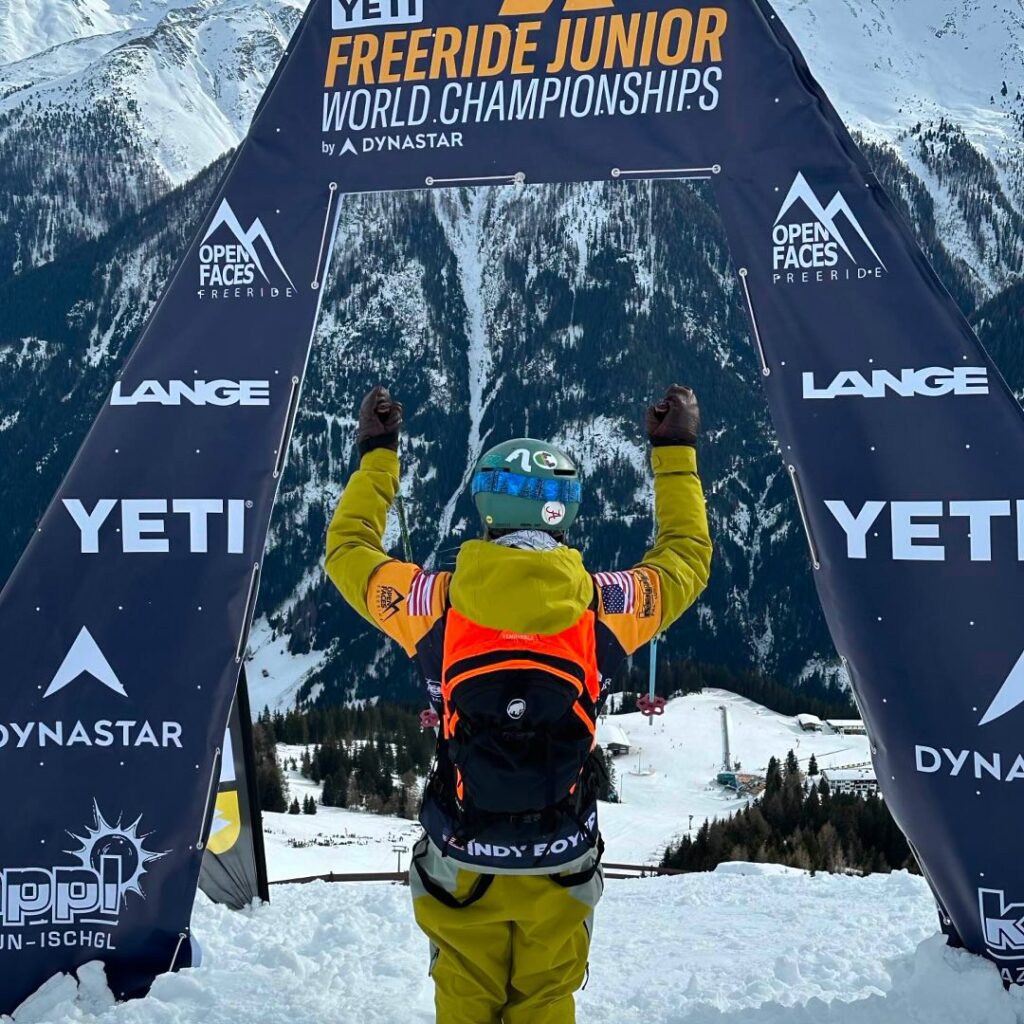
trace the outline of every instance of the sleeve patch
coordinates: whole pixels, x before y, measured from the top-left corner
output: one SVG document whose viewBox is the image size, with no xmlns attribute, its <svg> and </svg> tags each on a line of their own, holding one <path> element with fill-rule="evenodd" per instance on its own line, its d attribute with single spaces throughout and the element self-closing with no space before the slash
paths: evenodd
<svg viewBox="0 0 1024 1024">
<path fill-rule="evenodd" d="M 408 597 L 407 611 L 410 616 L 424 616 L 432 614 L 434 592 L 438 574 L 421 571 L 413 578 Z"/>
<path fill-rule="evenodd" d="M 632 614 L 636 605 L 636 587 L 632 572 L 623 571 L 621 572 L 603 572 L 595 574 L 595 580 L 601 591 L 602 606 L 607 614 Z"/>
<path fill-rule="evenodd" d="M 595 581 L 600 590 L 601 606 L 605 614 L 618 615 L 635 615 L 641 618 L 650 618 L 656 614 L 656 591 L 648 571 L 644 569 L 625 571 L 595 573 Z"/>
<path fill-rule="evenodd" d="M 374 589 L 373 599 L 375 607 L 376 617 L 382 622 L 386 622 L 400 613 L 403 604 L 407 598 L 396 588 L 387 584 L 378 584 Z"/>
<path fill-rule="evenodd" d="M 654 583 L 651 578 L 651 570 L 642 568 L 634 571 L 639 590 L 639 606 L 638 613 L 640 618 L 649 618 L 654 617 L 657 611 L 657 595 Z"/>
</svg>

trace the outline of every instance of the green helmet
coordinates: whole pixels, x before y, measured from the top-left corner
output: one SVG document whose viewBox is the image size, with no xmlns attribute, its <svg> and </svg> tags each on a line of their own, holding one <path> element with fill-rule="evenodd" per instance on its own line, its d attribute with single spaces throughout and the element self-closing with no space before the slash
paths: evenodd
<svg viewBox="0 0 1024 1024">
<path fill-rule="evenodd" d="M 557 533 L 567 530 L 578 514 L 581 495 L 579 473 L 573 460 L 564 452 L 544 442 L 528 438 L 517 438 L 489 449 L 478 461 L 472 481 L 472 495 L 486 530 L 536 529 Z"/>
</svg>

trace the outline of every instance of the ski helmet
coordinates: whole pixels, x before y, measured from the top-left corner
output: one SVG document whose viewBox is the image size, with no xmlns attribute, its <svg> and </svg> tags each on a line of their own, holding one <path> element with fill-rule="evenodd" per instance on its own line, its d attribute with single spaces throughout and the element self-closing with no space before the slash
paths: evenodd
<svg viewBox="0 0 1024 1024">
<path fill-rule="evenodd" d="M 538 529 L 556 534 L 567 530 L 578 514 L 581 495 L 579 473 L 573 460 L 563 451 L 545 442 L 527 438 L 518 438 L 497 445 L 482 455 L 475 467 L 471 493 L 486 530 Z"/>
</svg>

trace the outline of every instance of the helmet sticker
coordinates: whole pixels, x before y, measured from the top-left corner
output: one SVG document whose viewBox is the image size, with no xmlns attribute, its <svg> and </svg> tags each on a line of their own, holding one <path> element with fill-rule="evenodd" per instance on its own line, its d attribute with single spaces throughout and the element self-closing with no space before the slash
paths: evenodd
<svg viewBox="0 0 1024 1024">
<path fill-rule="evenodd" d="M 532 472 L 529 460 L 529 451 L 525 448 L 518 448 L 509 454 L 505 460 L 507 464 L 519 461 L 523 472 L 528 473 Z"/>
<path fill-rule="evenodd" d="M 535 463 L 542 469 L 553 470 L 558 466 L 558 459 L 550 452 L 544 450 L 535 452 L 533 458 Z"/>
<path fill-rule="evenodd" d="M 516 698 L 509 702 L 506 710 L 509 718 L 517 720 L 522 718 L 526 711 L 526 701 L 520 698 Z"/>
<path fill-rule="evenodd" d="M 542 517 L 545 524 L 550 525 L 556 525 L 560 523 L 564 520 L 566 513 L 566 508 L 563 503 L 556 501 L 550 501 L 545 503 L 542 509 Z"/>
</svg>

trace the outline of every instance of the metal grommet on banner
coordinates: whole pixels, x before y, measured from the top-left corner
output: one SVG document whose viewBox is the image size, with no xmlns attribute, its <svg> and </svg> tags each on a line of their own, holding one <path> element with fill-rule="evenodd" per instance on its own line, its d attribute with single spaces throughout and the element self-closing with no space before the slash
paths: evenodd
<svg viewBox="0 0 1024 1024">
<path fill-rule="evenodd" d="M 208 788 L 201 825 L 200 833 L 195 848 L 200 851 L 204 850 L 206 845 L 203 839 L 203 834 L 210 812 L 211 800 L 215 798 L 216 781 L 220 775 L 222 748 L 217 746 L 215 752 L 208 784 Z"/>
<path fill-rule="evenodd" d="M 301 381 L 298 376 L 293 376 L 291 380 L 291 387 L 286 415 L 275 454 L 276 458 L 273 473 L 273 478 L 278 479 L 283 471 L 287 455 L 288 444 L 293 430 L 298 411 Z"/>
<path fill-rule="evenodd" d="M 240 664 L 244 654 L 248 636 L 255 610 L 260 572 L 260 563 L 255 563 L 252 570 L 242 625 L 236 649 L 235 660 L 236 664 Z"/>
<path fill-rule="evenodd" d="M 314 279 L 311 283 L 311 289 L 315 291 L 319 290 L 321 283 L 321 275 L 322 265 L 333 204 L 338 188 L 338 182 L 332 181 L 328 184 L 329 197 L 324 220 L 319 250 L 316 263 Z"/>
<path fill-rule="evenodd" d="M 470 187 L 475 185 L 492 184 L 523 184 L 526 180 L 526 172 L 518 171 L 505 174 L 491 175 L 480 175 L 463 177 L 439 178 L 432 176 L 425 177 L 425 183 L 428 187 L 439 186 L 465 186 Z"/>
<path fill-rule="evenodd" d="M 820 570 L 821 565 L 806 509 L 799 481 L 797 469 L 794 465 L 788 465 L 788 471 L 792 483 L 809 548 L 812 563 L 815 570 Z"/>
<path fill-rule="evenodd" d="M 619 167 L 610 168 L 610 178 L 619 179 L 625 177 L 632 179 L 665 180 L 710 180 L 712 176 L 721 173 L 721 165 L 717 163 L 711 166 L 699 167 L 623 169 Z"/>
<path fill-rule="evenodd" d="M 763 342 L 753 304 L 748 282 L 749 271 L 745 266 L 738 271 L 743 289 L 757 349 L 762 369 L 762 375 L 768 378 L 771 374 L 771 370 L 767 363 Z"/>
<path fill-rule="evenodd" d="M 168 973 L 173 972 L 182 946 L 185 940 L 188 936 L 188 933 L 183 931 L 179 933 L 178 940 L 168 968 Z"/>
</svg>

